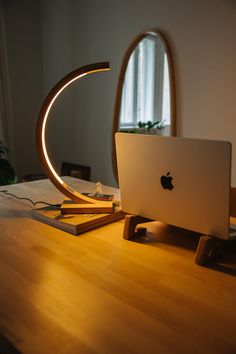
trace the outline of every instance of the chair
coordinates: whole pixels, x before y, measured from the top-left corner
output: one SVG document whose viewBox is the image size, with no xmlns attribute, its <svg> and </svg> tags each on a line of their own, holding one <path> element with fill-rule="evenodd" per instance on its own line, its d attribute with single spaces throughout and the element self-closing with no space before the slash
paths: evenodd
<svg viewBox="0 0 236 354">
<path fill-rule="evenodd" d="M 72 163 L 66 162 L 62 162 L 61 167 L 61 176 L 69 176 L 85 180 L 90 181 L 91 168 L 88 166 L 80 165 Z"/>
</svg>

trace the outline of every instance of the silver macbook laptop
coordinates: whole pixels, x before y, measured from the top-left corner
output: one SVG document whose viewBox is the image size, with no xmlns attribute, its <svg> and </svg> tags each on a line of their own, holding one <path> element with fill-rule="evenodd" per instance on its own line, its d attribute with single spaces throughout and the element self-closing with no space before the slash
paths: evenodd
<svg viewBox="0 0 236 354">
<path fill-rule="evenodd" d="M 172 137 L 162 137 L 154 135 L 147 135 L 123 133 L 116 133 L 116 145 L 119 185 L 121 196 L 121 205 L 123 210 L 128 213 L 139 215 L 166 223 L 223 239 L 227 239 L 232 236 L 236 236 L 236 230 L 230 229 L 230 219 L 229 214 L 231 178 L 231 146 L 230 142 Z"/>
</svg>

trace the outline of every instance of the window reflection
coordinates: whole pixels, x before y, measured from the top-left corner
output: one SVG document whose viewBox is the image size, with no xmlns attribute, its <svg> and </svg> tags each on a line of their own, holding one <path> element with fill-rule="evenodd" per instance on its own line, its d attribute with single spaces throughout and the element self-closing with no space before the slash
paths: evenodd
<svg viewBox="0 0 236 354">
<path fill-rule="evenodd" d="M 156 37 L 152 35 L 148 35 L 137 45 L 130 57 L 125 76 L 124 86 L 123 84 L 120 118 L 120 128 L 126 128 L 137 127 L 139 122 L 145 122 L 149 121 L 154 122 L 158 121 L 163 123 L 165 125 L 170 125 L 170 95 L 169 74 L 167 58 L 161 41 Z"/>
</svg>

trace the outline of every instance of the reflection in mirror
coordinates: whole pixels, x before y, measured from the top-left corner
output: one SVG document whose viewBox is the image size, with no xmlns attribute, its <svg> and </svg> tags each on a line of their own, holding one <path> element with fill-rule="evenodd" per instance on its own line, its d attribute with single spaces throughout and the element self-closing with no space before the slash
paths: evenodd
<svg viewBox="0 0 236 354">
<path fill-rule="evenodd" d="M 118 83 L 114 115 L 113 130 L 113 168 L 114 174 L 117 180 L 117 173 L 114 134 L 118 131 L 125 131 L 137 133 L 143 133 L 175 136 L 175 98 L 174 77 L 172 59 L 167 42 L 159 31 L 149 31 L 142 33 L 136 37 L 129 47 L 125 54 L 122 64 Z"/>
<path fill-rule="evenodd" d="M 131 54 L 125 74 L 125 78 L 122 90 L 122 94 L 119 125 L 119 130 L 126 130 L 132 128 L 134 129 L 147 127 L 148 130 L 154 132 L 150 128 L 160 129 L 166 128 L 168 135 L 170 124 L 170 88 L 167 58 L 163 45 L 159 37 L 149 34 L 139 42 Z"/>
</svg>

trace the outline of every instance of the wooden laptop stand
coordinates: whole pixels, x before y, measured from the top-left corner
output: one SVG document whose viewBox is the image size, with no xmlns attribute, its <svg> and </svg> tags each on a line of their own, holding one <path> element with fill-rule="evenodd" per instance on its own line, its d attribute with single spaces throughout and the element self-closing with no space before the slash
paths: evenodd
<svg viewBox="0 0 236 354">
<path fill-rule="evenodd" d="M 223 248 L 227 248 L 232 242 L 236 242 L 236 238 L 234 239 L 223 240 L 218 238 L 206 235 L 200 236 L 198 245 L 195 256 L 195 263 L 199 265 L 204 265 L 215 258 Z M 138 215 L 126 215 L 125 219 L 123 235 L 123 239 L 129 240 L 138 235 L 144 235 L 147 229 L 143 226 L 137 226 L 141 224 L 148 222 L 155 221 Z M 236 217 L 236 188 L 231 188 L 231 192 L 230 215 L 232 217 Z"/>
</svg>

